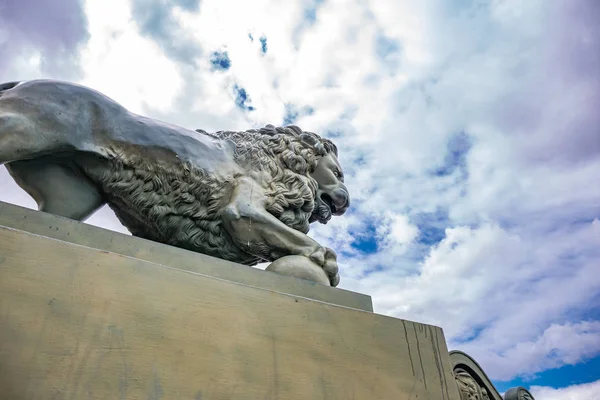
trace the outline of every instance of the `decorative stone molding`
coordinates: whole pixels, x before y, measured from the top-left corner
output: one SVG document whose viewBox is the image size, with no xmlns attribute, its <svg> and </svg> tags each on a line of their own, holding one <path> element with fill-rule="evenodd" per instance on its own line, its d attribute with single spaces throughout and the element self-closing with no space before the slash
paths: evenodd
<svg viewBox="0 0 600 400">
<path fill-rule="evenodd" d="M 461 400 L 490 400 L 487 390 L 484 387 L 480 386 L 476 379 L 470 374 L 461 368 L 454 369 L 455 378 L 458 385 L 460 394 L 461 396 Z"/>
<path fill-rule="evenodd" d="M 518 387 L 516 388 L 512 388 L 507 391 L 504 396 L 504 400 L 535 400 L 533 396 L 529 391 L 522 387 Z"/>
<path fill-rule="evenodd" d="M 522 387 L 510 388 L 504 395 L 504 397 L 501 396 L 483 370 L 475 360 L 465 353 L 460 351 L 450 351 L 450 357 L 456 382 L 461 396 L 461 400 L 535 400 L 529 391 Z"/>
</svg>

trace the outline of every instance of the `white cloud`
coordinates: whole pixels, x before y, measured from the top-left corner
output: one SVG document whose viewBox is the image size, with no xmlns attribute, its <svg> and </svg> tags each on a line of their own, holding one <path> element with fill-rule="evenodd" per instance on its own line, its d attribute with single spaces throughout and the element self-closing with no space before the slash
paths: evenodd
<svg viewBox="0 0 600 400">
<path fill-rule="evenodd" d="M 494 370 L 503 372 L 497 372 L 498 379 L 510 379 L 515 373 L 527 377 L 534 377 L 535 373 L 559 367 L 565 365 L 575 365 L 600 355 L 600 321 L 583 321 L 575 323 L 552 324 L 540 335 L 533 340 L 520 342 L 500 354 L 490 354 L 482 359 Z"/>
<path fill-rule="evenodd" d="M 82 74 L 64 71 L 136 111 L 194 129 L 243 129 L 268 123 L 281 124 L 288 104 L 315 110 L 295 121 L 304 129 L 325 133 L 335 132 L 354 206 L 347 216 L 315 228 L 311 235 L 340 253 L 343 287 L 372 295 L 377 312 L 443 326 L 451 346 L 471 352 L 493 379 L 505 379 L 578 362 L 599 352 L 590 340 L 597 331 L 597 321 L 584 321 L 582 316 L 597 306 L 600 282 L 596 267 L 600 261 L 600 186 L 595 184 L 600 162 L 594 73 L 600 64 L 593 56 L 594 24 L 572 22 L 595 14 L 585 10 L 582 1 L 557 6 L 543 1 L 401 1 L 379 0 L 369 2 L 328 0 L 317 6 L 314 21 L 305 18 L 312 1 L 261 1 L 202 0 L 199 13 L 176 5 L 157 14 L 175 21 L 169 37 L 160 39 L 143 30 L 130 2 L 87 0 L 84 7 L 90 36 L 77 54 Z M 11 80 L 18 71 L 25 78 L 44 76 L 44 48 L 33 46 L 14 56 L 0 72 L 2 79 Z M 0 171 L 0 199 L 33 207 L 34 203 L 11 182 L 5 171 Z M 233 86 L 245 88 L 255 110 L 246 114 L 235 105 Z M 211 71 L 210 59 L 214 51 L 226 51 L 232 65 L 227 71 Z M 107 208 L 88 221 L 112 229 L 123 230 Z M 449 143 L 462 132 L 471 146 L 464 154 L 451 154 Z M 378 251 L 370 255 L 354 247 L 357 242 L 377 239 Z M 184 61 L 171 47 L 191 43 Z M 585 346 L 558 340 L 568 335 L 579 338 Z M 267 39 L 267 54 L 261 54 L 259 37 Z"/>
<path fill-rule="evenodd" d="M 167 58 L 156 42 L 142 36 L 138 33 L 127 2 L 116 0 L 110 0 L 99 2 L 90 0 L 85 2 L 90 39 L 82 54 L 81 61 L 84 67 L 84 75 L 80 82 L 106 94 L 134 112 L 141 113 L 144 105 L 164 112 L 171 107 L 177 93 L 182 89 L 183 83 L 176 64 Z"/>
<path fill-rule="evenodd" d="M 403 215 L 396 215 L 391 217 L 391 224 L 390 228 L 389 235 L 394 241 L 400 244 L 407 244 L 413 241 L 416 237 L 418 233 L 418 228 L 410 223 L 407 216 Z"/>
<path fill-rule="evenodd" d="M 594 382 L 582 384 L 578 384 L 559 389 L 543 386 L 535 386 L 531 387 L 530 391 L 536 400 L 595 400 L 600 399 L 600 380 Z"/>
</svg>

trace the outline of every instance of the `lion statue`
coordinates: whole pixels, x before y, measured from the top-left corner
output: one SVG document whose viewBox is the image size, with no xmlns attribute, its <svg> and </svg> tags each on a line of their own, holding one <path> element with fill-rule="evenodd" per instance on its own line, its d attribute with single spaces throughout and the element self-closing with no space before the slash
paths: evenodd
<svg viewBox="0 0 600 400">
<path fill-rule="evenodd" d="M 327 223 L 333 215 L 342 215 L 349 207 L 350 199 L 343 177 L 336 146 L 330 141 L 296 126 L 276 127 L 269 125 L 263 128 L 241 132 L 220 131 L 212 134 L 201 130 L 194 131 L 134 114 L 101 93 L 77 84 L 51 80 L 35 80 L 0 84 L 0 165 L 4 164 L 17 184 L 35 199 L 40 210 L 76 220 L 83 221 L 105 204 L 109 205 L 121 222 L 133 235 L 248 265 L 271 261 L 288 256 L 306 256 L 324 269 L 332 286 L 338 286 L 339 277 L 335 251 L 322 246 L 306 234 L 311 222 Z"/>
</svg>

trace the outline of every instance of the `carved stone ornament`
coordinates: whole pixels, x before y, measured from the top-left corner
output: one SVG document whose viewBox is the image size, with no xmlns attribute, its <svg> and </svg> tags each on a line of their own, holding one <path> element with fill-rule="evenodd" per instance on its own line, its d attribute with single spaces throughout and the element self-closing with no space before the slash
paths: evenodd
<svg viewBox="0 0 600 400">
<path fill-rule="evenodd" d="M 105 204 L 111 207 L 121 222 L 133 235 L 248 265 L 277 260 L 289 256 L 304 257 L 302 265 L 306 273 L 295 274 L 306 278 L 323 276 L 313 271 L 318 268 L 325 272 L 325 284 L 336 286 L 339 281 L 336 253 L 307 236 L 311 222 L 327 223 L 333 215 L 344 215 L 350 204 L 350 196 L 345 185 L 336 147 L 331 141 L 295 126 L 275 127 L 271 125 L 242 132 L 222 131 L 211 133 L 191 130 L 135 114 L 99 92 L 76 84 L 50 80 L 0 83 L 0 165 L 4 164 L 18 185 L 36 200 L 40 210 L 76 220 L 84 220 Z M 271 270 L 294 275 L 294 270 L 282 261 Z"/>
<path fill-rule="evenodd" d="M 512 388 L 507 391 L 502 397 L 476 361 L 465 353 L 458 351 L 450 351 L 450 358 L 453 365 L 453 370 L 455 378 L 460 394 L 462 400 L 535 400 L 529 391 L 522 387 Z"/>
<path fill-rule="evenodd" d="M 516 388 L 512 388 L 507 391 L 504 396 L 504 400 L 534 400 L 533 396 L 529 391 L 522 387 L 518 387 Z"/>
<path fill-rule="evenodd" d="M 464 370 L 459 368 L 454 371 L 456 381 L 458 385 L 461 397 L 461 400 L 490 400 L 486 389 L 478 384 L 474 377 Z"/>
</svg>

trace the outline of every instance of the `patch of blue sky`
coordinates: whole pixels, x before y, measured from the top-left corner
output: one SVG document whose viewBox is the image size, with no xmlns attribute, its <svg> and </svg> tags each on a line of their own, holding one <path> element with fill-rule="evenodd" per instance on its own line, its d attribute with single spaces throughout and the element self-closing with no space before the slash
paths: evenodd
<svg viewBox="0 0 600 400">
<path fill-rule="evenodd" d="M 445 230 L 449 225 L 448 211 L 444 209 L 438 209 L 433 212 L 418 212 L 410 215 L 410 222 L 418 228 L 419 232 L 415 241 L 417 243 L 429 247 L 436 245 L 445 238 Z"/>
<path fill-rule="evenodd" d="M 323 0 L 314 0 L 311 5 L 308 6 L 304 11 L 304 15 L 305 21 L 306 21 L 311 24 L 315 22 L 318 9 L 325 1 Z"/>
<path fill-rule="evenodd" d="M 285 109 L 285 114 L 283 120 L 283 126 L 290 125 L 295 123 L 299 117 L 313 115 L 315 111 L 313 107 L 307 106 L 303 107 L 299 107 L 292 104 L 286 104 Z"/>
<path fill-rule="evenodd" d="M 216 51 L 212 53 L 211 59 L 212 69 L 215 70 L 224 71 L 228 70 L 231 66 L 231 61 L 227 52 L 225 51 Z"/>
<path fill-rule="evenodd" d="M 379 59 L 385 61 L 389 60 L 390 55 L 396 54 L 401 51 L 401 47 L 399 42 L 388 37 L 382 34 L 377 34 L 375 40 L 375 52 Z"/>
<path fill-rule="evenodd" d="M 504 392 L 512 387 L 522 386 L 526 388 L 533 386 L 547 386 L 557 388 L 561 388 L 577 384 L 593 382 L 600 379 L 600 356 L 599 356 L 574 365 L 568 365 L 558 368 L 550 369 L 537 373 L 534 377 L 528 378 L 516 378 L 509 381 L 494 381 L 493 383 L 499 392 Z"/>
<path fill-rule="evenodd" d="M 262 54 L 266 54 L 268 49 L 267 42 L 267 38 L 264 36 L 263 36 L 259 38 L 259 39 L 261 46 L 261 50 Z"/>
<path fill-rule="evenodd" d="M 468 153 L 472 146 L 472 141 L 470 136 L 464 132 L 460 132 L 451 136 L 446 145 L 446 153 L 442 165 L 436 168 L 432 171 L 432 175 L 442 177 L 450 175 L 459 170 L 462 176 L 466 177 L 468 173 L 466 164 L 466 160 Z"/>
<path fill-rule="evenodd" d="M 250 111 L 254 111 L 255 109 L 251 104 L 250 106 L 251 101 L 250 97 L 244 88 L 242 88 L 237 85 L 234 86 L 235 103 L 240 109 Z"/>
<path fill-rule="evenodd" d="M 350 233 L 354 239 L 351 245 L 352 248 L 362 253 L 368 254 L 378 252 L 379 246 L 377 235 L 377 228 L 374 221 L 366 223 L 366 226 L 362 226 L 360 230 L 350 231 Z"/>
<path fill-rule="evenodd" d="M 484 331 L 485 327 L 481 326 L 480 327 L 476 327 L 468 334 L 462 337 L 458 338 L 454 338 L 453 341 L 454 344 L 460 346 L 460 344 L 469 342 L 474 340 L 478 338 L 480 334 Z"/>
<path fill-rule="evenodd" d="M 199 10 L 200 4 L 200 0 L 177 0 L 173 2 L 178 5 L 185 10 L 189 12 L 196 12 Z"/>
<path fill-rule="evenodd" d="M 316 21 L 319 7 L 324 4 L 325 0 L 314 0 L 307 5 L 306 5 L 303 11 L 303 19 L 294 30 L 292 34 L 292 41 L 296 49 L 298 48 L 301 37 L 305 30 L 313 25 Z"/>
<path fill-rule="evenodd" d="M 365 269 L 362 274 L 363 277 L 366 277 L 375 273 L 384 271 L 388 269 L 389 268 L 382 265 L 376 264 L 371 266 L 365 268 Z"/>
</svg>

